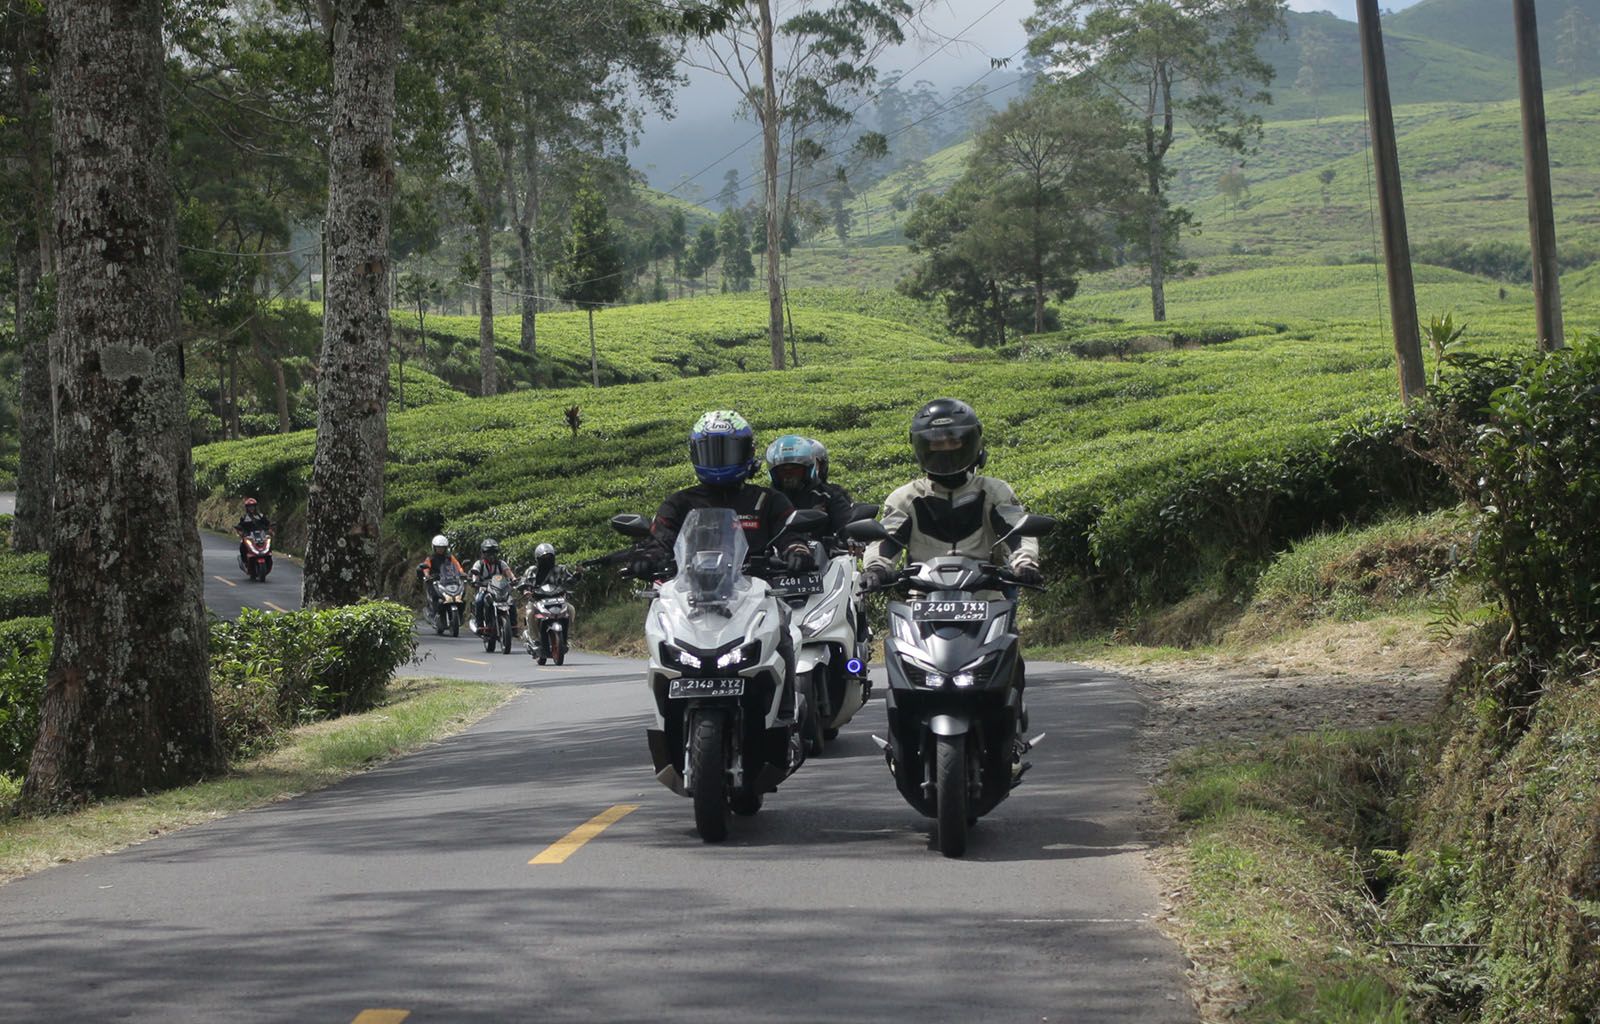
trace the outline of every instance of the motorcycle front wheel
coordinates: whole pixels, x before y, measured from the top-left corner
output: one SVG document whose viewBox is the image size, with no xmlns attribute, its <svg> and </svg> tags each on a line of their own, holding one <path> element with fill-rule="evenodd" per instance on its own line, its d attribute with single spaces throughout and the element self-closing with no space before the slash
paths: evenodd
<svg viewBox="0 0 1600 1024">
<path fill-rule="evenodd" d="M 499 616 L 500 632 L 500 643 L 502 654 L 510 655 L 512 646 L 514 629 L 511 614 L 503 613 Z"/>
<path fill-rule="evenodd" d="M 965 734 L 953 736 L 936 736 L 935 780 L 937 804 L 937 836 L 940 852 L 947 858 L 963 857 L 967 847 L 968 811 L 967 762 L 966 751 L 967 738 Z"/>
<path fill-rule="evenodd" d="M 450 622 L 450 633 L 453 638 L 459 637 L 460 627 L 460 612 L 459 608 L 452 605 L 448 611 L 448 615 Z"/>
<path fill-rule="evenodd" d="M 814 670 L 806 676 L 808 680 L 804 688 L 806 708 L 802 723 L 802 732 L 805 742 L 807 756 L 816 756 L 822 753 L 825 740 L 824 726 L 821 719 L 819 703 L 817 699 L 817 688 L 820 682 Z"/>
<path fill-rule="evenodd" d="M 497 631 L 487 628 L 488 623 L 479 621 L 478 625 L 482 633 L 482 637 L 485 653 L 493 653 L 497 645 L 498 641 Z"/>
<path fill-rule="evenodd" d="M 567 637 L 564 630 L 554 634 L 554 640 L 552 644 L 554 663 L 558 666 L 563 665 L 568 644 Z"/>
<path fill-rule="evenodd" d="M 704 842 L 715 843 L 724 841 L 728 835 L 730 807 L 728 798 L 726 752 L 724 740 L 725 712 L 718 710 L 702 711 L 696 719 L 689 753 L 694 787 L 692 800 L 697 831 Z"/>
</svg>

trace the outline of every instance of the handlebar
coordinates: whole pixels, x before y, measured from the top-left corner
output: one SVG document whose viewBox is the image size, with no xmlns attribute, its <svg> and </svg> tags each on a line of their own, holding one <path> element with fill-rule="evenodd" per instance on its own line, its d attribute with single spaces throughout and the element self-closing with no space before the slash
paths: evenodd
<svg viewBox="0 0 1600 1024">
<path fill-rule="evenodd" d="M 1037 591 L 1042 591 L 1046 588 L 1041 584 L 1028 583 L 1016 578 L 1007 568 L 982 562 L 976 567 L 983 575 L 975 582 L 965 587 L 955 588 L 968 593 L 1005 587 L 1013 587 Z M 872 594 L 899 588 L 910 589 L 917 581 L 924 567 L 919 563 L 895 571 L 893 578 L 878 586 L 861 586 L 862 594 Z"/>
</svg>

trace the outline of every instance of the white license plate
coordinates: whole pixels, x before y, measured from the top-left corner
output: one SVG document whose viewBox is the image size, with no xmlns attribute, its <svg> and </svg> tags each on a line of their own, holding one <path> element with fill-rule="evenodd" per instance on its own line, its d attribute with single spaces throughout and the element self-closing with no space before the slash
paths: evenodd
<svg viewBox="0 0 1600 1024">
<path fill-rule="evenodd" d="M 782 576 L 773 579 L 772 584 L 775 589 L 795 595 L 814 595 L 823 593 L 823 580 L 821 574 L 805 574 Z"/>
<path fill-rule="evenodd" d="M 738 697 L 744 695 L 746 679 L 742 678 L 678 678 L 670 681 L 668 696 L 672 699 Z"/>
<path fill-rule="evenodd" d="M 911 616 L 914 621 L 978 622 L 984 621 L 988 615 L 988 603 L 984 601 L 911 601 Z"/>
</svg>

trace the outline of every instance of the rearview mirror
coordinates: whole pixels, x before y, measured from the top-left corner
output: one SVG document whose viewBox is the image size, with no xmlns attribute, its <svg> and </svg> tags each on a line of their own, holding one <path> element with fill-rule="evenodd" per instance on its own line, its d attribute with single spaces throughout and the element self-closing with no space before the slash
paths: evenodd
<svg viewBox="0 0 1600 1024">
<path fill-rule="evenodd" d="M 847 521 L 854 522 L 865 520 L 876 519 L 880 510 L 880 506 L 870 503 L 858 502 L 853 504 Z"/>
<path fill-rule="evenodd" d="M 1054 529 L 1058 521 L 1048 516 L 1036 514 L 1025 514 L 1011 526 L 1011 533 L 1017 536 L 1035 538 L 1044 536 Z"/>
<path fill-rule="evenodd" d="M 617 532 L 633 538 L 641 539 L 651 536 L 652 521 L 646 517 L 636 514 L 625 513 L 614 516 L 610 521 L 611 528 Z"/>
<path fill-rule="evenodd" d="M 788 529 L 793 532 L 804 533 L 815 533 L 826 528 L 830 522 L 828 514 L 824 511 L 812 509 L 796 511 L 789 523 Z"/>
<path fill-rule="evenodd" d="M 886 541 L 890 539 L 890 535 L 882 523 L 874 519 L 864 519 L 851 522 L 844 527 L 843 532 L 848 539 L 865 543 Z"/>
</svg>

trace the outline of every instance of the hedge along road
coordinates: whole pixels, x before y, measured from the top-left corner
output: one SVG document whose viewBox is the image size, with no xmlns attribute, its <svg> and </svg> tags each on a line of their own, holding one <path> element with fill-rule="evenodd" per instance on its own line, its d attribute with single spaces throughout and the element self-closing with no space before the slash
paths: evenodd
<svg viewBox="0 0 1600 1024">
<path fill-rule="evenodd" d="M 646 702 L 636 663 L 578 654 L 562 669 L 539 672 L 525 654 L 487 655 L 471 640 L 428 639 L 436 658 L 421 671 L 518 681 L 519 696 L 484 722 L 442 744 L 308 796 L 23 879 L 0 889 L 0 1003 L 9 1022 L 71 1019 L 349 1021 L 859 1021 L 1190 1022 L 1180 954 L 1153 926 L 1158 900 L 1136 831 L 1140 795 L 1128 750 L 1141 709 L 1124 682 L 1065 665 L 1030 665 L 1032 720 L 1050 733 L 1024 786 L 975 830 L 967 859 L 946 861 L 928 846 L 929 825 L 900 801 L 868 732 L 883 732 L 882 702 L 870 704 L 823 758 L 808 763 L 721 847 L 695 838 L 689 804 L 653 782 L 645 749 Z M 220 613 L 299 592 L 294 566 L 281 562 L 268 585 L 209 583 L 208 597 Z M 228 540 L 207 538 L 207 576 L 227 577 Z"/>
</svg>

